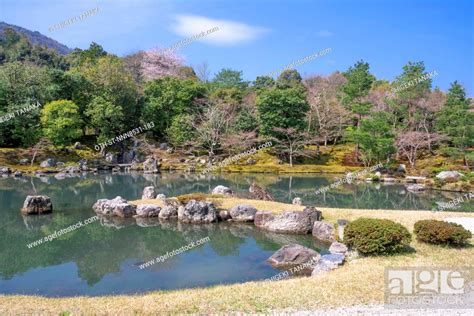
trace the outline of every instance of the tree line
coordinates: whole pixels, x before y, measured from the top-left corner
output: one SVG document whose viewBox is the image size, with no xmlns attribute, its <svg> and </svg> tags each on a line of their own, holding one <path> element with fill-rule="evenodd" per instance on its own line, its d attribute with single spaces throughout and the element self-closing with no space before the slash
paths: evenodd
<svg viewBox="0 0 474 316">
<path fill-rule="evenodd" d="M 324 146 L 331 144 L 352 143 L 356 145 L 355 158 L 366 165 L 389 161 L 394 158 L 407 159 L 413 168 L 421 154 L 432 155 L 441 154 L 463 160 L 467 167 L 474 159 L 474 116 L 472 99 L 466 97 L 464 88 L 455 80 L 446 93 L 432 86 L 432 80 L 422 61 L 408 62 L 393 82 L 377 79 L 370 71 L 369 63 L 360 60 L 343 72 L 337 71 L 327 76 L 316 75 L 304 78 L 294 69 L 285 70 L 276 78 L 261 75 L 251 82 L 243 80 L 241 71 L 222 69 L 212 79 L 206 63 L 193 67 L 184 65 L 182 58 L 171 50 L 155 50 L 141 51 L 122 57 L 106 52 L 100 45 L 93 43 L 85 50 L 77 49 L 66 55 L 60 55 L 53 50 L 30 43 L 26 37 L 8 28 L 0 44 L 0 116 L 39 102 L 44 106 L 0 124 L 0 147 L 29 147 L 46 138 L 58 147 L 70 146 L 73 142 L 89 137 L 100 143 L 135 128 L 145 122 L 154 122 L 154 127 L 146 136 L 148 140 L 169 142 L 175 149 L 188 153 L 205 153 L 211 158 L 236 154 L 258 143 L 270 140 L 276 145 L 271 150 L 292 165 L 299 156 L 308 154 L 309 145 Z M 126 143 L 117 145 L 117 150 L 121 149 Z"/>
</svg>

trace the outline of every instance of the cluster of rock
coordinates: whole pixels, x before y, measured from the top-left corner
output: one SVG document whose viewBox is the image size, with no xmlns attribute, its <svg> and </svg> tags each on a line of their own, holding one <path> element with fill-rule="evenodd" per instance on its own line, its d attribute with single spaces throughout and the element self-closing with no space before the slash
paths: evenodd
<svg viewBox="0 0 474 316">
<path fill-rule="evenodd" d="M 180 203 L 176 198 L 167 198 L 162 194 L 157 194 L 153 185 L 144 188 L 141 200 L 159 199 L 163 200 L 163 207 L 152 204 L 141 204 L 137 206 L 130 203 L 121 197 L 109 200 L 105 199 L 98 200 L 93 207 L 94 211 L 99 214 L 108 216 L 131 217 L 158 217 L 162 219 L 176 219 L 185 223 L 208 223 L 222 221 L 247 222 L 253 222 L 256 227 L 271 232 L 291 234 L 312 234 L 314 238 L 324 242 L 330 243 L 335 241 L 335 229 L 333 224 L 322 220 L 322 212 L 312 207 L 307 207 L 302 211 L 285 211 L 280 214 L 275 214 L 269 211 L 260 211 L 250 205 L 242 204 L 236 205 L 229 210 L 218 210 L 212 202 L 191 200 L 185 204 Z M 216 194 L 222 194 L 229 195 L 233 194 L 231 190 L 224 186 L 217 186 L 212 192 Z"/>
<path fill-rule="evenodd" d="M 348 248 L 342 243 L 334 241 L 329 248 L 329 254 L 320 254 L 314 250 L 298 244 L 289 244 L 282 247 L 266 260 L 273 266 L 278 269 L 287 270 L 298 271 L 298 274 L 315 276 L 335 269 L 344 263 L 346 256 L 348 252 Z"/>
</svg>

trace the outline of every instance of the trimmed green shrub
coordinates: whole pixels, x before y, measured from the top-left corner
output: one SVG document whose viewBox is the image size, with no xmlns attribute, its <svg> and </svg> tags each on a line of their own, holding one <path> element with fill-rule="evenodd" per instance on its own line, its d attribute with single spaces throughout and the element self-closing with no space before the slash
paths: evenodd
<svg viewBox="0 0 474 316">
<path fill-rule="evenodd" d="M 424 242 L 435 244 L 462 245 L 466 244 L 467 240 L 471 238 L 472 236 L 471 232 L 467 230 L 460 225 L 455 223 L 451 223 L 443 221 L 433 220 L 422 220 L 415 223 L 414 227 L 414 231 L 417 236 L 417 239 Z"/>
<path fill-rule="evenodd" d="M 344 232 L 344 240 L 348 246 L 355 248 L 361 253 L 367 255 L 382 255 L 400 252 L 410 244 L 411 240 L 411 235 L 407 229 L 402 225 L 390 220 L 382 219 L 360 218 L 348 224 Z"/>
</svg>

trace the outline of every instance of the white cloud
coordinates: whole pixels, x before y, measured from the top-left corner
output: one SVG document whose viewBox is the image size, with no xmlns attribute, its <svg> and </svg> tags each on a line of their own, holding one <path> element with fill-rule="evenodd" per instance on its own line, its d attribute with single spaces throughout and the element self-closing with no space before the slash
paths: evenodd
<svg viewBox="0 0 474 316">
<path fill-rule="evenodd" d="M 318 37 L 330 37 L 334 35 L 335 34 L 331 32 L 326 30 L 321 30 L 323 31 L 319 31 L 317 34 Z"/>
<path fill-rule="evenodd" d="M 175 23 L 172 27 L 172 30 L 177 34 L 184 37 L 190 37 L 199 33 L 213 28 L 217 26 L 219 30 L 201 38 L 198 40 L 214 44 L 231 45 L 252 40 L 269 31 L 267 29 L 248 25 L 243 23 L 227 20 L 213 19 L 201 16 L 191 15 L 177 15 L 175 18 Z"/>
</svg>

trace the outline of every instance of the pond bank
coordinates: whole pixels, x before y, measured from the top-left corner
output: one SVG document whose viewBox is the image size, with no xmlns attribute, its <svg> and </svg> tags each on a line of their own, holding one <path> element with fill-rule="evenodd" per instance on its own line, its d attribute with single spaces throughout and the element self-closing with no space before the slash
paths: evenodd
<svg viewBox="0 0 474 316">
<path fill-rule="evenodd" d="M 356 306 L 360 305 L 383 304 L 384 270 L 385 266 L 471 266 L 474 255 L 474 247 L 460 248 L 456 249 L 426 244 L 414 240 L 410 245 L 415 251 L 394 256 L 382 257 L 364 257 L 350 261 L 335 271 L 313 277 L 306 277 L 270 282 L 252 282 L 230 285 L 222 285 L 205 288 L 189 289 L 169 291 L 156 291 L 148 294 L 92 297 L 50 298 L 17 295 L 7 296 L 0 296 L 0 313 L 14 314 L 27 313 L 57 314 L 61 313 L 84 314 L 114 314 L 123 315 L 134 314 L 138 315 L 164 313 L 225 313 L 238 311 L 259 313 L 283 310 L 288 311 L 315 310 L 323 308 Z M 412 231 L 415 222 L 422 219 L 440 219 L 448 217 L 459 217 L 461 213 L 445 212 L 387 210 L 375 213 L 371 210 L 320 208 L 326 221 L 334 222 L 340 218 L 351 220 L 361 217 L 384 218 L 391 219 L 402 224 Z M 270 209 L 277 213 L 287 209 L 301 207 L 282 203 L 250 200 L 216 199 L 225 207 L 237 202 L 253 203 L 257 209 Z M 463 217 L 473 218 L 474 214 L 462 213 Z"/>
</svg>

